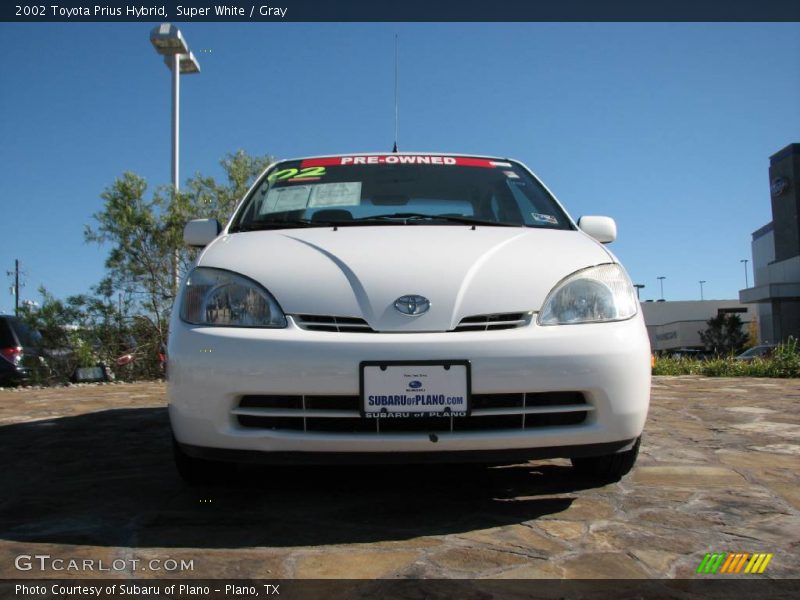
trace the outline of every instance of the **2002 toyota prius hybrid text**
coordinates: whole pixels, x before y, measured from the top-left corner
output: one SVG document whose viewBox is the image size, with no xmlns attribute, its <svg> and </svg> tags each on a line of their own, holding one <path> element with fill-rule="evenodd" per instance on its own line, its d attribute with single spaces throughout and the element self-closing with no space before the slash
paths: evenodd
<svg viewBox="0 0 800 600">
<path fill-rule="evenodd" d="M 169 341 L 169 411 L 179 472 L 189 480 L 204 480 L 225 462 L 311 463 L 348 462 L 521 462 L 533 458 L 568 457 L 579 471 L 605 479 L 618 479 L 633 467 L 649 405 L 651 348 L 631 280 L 605 244 L 617 236 L 612 218 L 583 216 L 576 224 L 530 170 L 514 160 L 442 154 L 369 154 L 289 160 L 272 165 L 248 192 L 223 231 L 215 220 L 192 220 L 184 231 L 187 244 L 204 247 L 182 287 L 172 316 Z"/>
</svg>

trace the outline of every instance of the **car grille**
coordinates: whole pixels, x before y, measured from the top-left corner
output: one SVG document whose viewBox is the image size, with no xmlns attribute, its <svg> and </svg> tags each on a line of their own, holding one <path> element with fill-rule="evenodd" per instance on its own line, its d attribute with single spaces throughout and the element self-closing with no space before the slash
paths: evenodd
<svg viewBox="0 0 800 600">
<path fill-rule="evenodd" d="M 323 315 L 314 315 L 303 314 L 299 315 L 294 315 L 295 321 L 299 327 L 307 330 L 316 331 L 355 333 L 377 333 L 368 324 L 364 319 L 351 317 L 343 317 Z"/>
<path fill-rule="evenodd" d="M 480 315 L 463 318 L 455 330 L 456 332 L 467 331 L 485 331 L 511 329 L 526 326 L 530 321 L 532 313 L 529 312 L 525 313 L 520 312 L 516 313 L 503 313 Z"/>
<path fill-rule="evenodd" d="M 378 333 L 364 319 L 355 317 L 346 317 L 327 315 L 298 314 L 293 316 L 297 325 L 303 329 L 312 331 L 350 333 Z M 510 329 L 526 326 L 530 321 L 532 313 L 528 312 L 515 312 L 478 315 L 463 318 L 453 331 L 457 332 L 470 331 L 486 331 Z"/>
<path fill-rule="evenodd" d="M 534 393 L 472 394 L 472 413 L 466 417 L 373 418 L 367 419 L 359 414 L 359 396 L 285 395 L 250 395 L 241 397 L 237 406 L 231 411 L 240 425 L 245 428 L 330 433 L 392 433 L 415 432 L 419 433 L 512 430 L 579 425 L 585 421 L 589 413 L 594 409 L 580 392 L 545 392 Z"/>
</svg>

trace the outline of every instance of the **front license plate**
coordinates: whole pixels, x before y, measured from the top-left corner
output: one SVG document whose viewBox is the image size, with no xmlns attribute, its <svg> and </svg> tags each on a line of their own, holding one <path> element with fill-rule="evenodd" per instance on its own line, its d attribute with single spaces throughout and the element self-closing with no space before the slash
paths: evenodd
<svg viewBox="0 0 800 600">
<path fill-rule="evenodd" d="M 470 366 L 468 361 L 424 361 L 411 363 L 370 361 L 361 363 L 361 399 L 362 415 L 367 418 L 405 418 L 439 416 L 468 416 L 470 407 Z"/>
</svg>

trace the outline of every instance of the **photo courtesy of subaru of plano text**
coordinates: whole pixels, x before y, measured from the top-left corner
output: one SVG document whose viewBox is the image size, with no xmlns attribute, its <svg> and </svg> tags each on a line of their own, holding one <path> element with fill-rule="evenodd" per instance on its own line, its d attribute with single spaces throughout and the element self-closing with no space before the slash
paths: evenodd
<svg viewBox="0 0 800 600">
<path fill-rule="evenodd" d="M 573 221 L 548 190 L 527 168 L 515 160 L 444 154 L 367 154 L 287 160 L 274 164 L 256 181 L 224 229 L 215 220 L 199 219 L 188 223 L 183 234 L 188 245 L 204 248 L 182 286 L 171 321 L 168 348 L 169 411 L 179 472 L 189 480 L 208 480 L 225 462 L 323 463 L 521 462 L 532 458 L 567 457 L 579 472 L 606 479 L 618 479 L 634 465 L 649 405 L 651 348 L 630 278 L 604 244 L 616 239 L 614 220 L 595 216 Z"/>
</svg>

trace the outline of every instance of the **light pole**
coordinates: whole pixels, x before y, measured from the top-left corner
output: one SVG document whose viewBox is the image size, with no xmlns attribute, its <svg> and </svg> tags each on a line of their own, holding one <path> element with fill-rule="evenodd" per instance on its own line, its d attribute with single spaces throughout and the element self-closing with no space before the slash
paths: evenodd
<svg viewBox="0 0 800 600">
<path fill-rule="evenodd" d="M 179 133 L 180 75 L 198 73 L 200 69 L 199 64 L 189 48 L 179 29 L 173 25 L 166 23 L 162 23 L 150 32 L 150 41 L 158 53 L 164 56 L 164 61 L 172 74 L 172 175 L 173 192 L 176 196 L 179 191 Z M 176 294 L 179 282 L 179 250 L 176 248 L 173 258 L 173 298 Z"/>
<path fill-rule="evenodd" d="M 641 289 L 647 287 L 643 284 L 634 284 L 635 289 L 636 287 L 637 299 L 640 299 L 640 291 Z"/>
<path fill-rule="evenodd" d="M 744 263 L 745 279 L 746 283 L 745 288 L 749 288 L 748 274 L 747 267 L 747 263 L 750 261 L 747 259 L 741 259 L 739 262 Z"/>
<path fill-rule="evenodd" d="M 660 284 L 661 296 L 659 297 L 663 300 L 664 299 L 663 284 L 663 280 L 667 277 L 663 276 L 658 276 L 657 279 L 659 280 Z"/>
<path fill-rule="evenodd" d="M 704 300 L 703 291 L 703 284 L 706 283 L 706 280 L 700 280 L 699 282 L 700 286 L 700 290 L 701 300 L 702 302 Z"/>
</svg>

